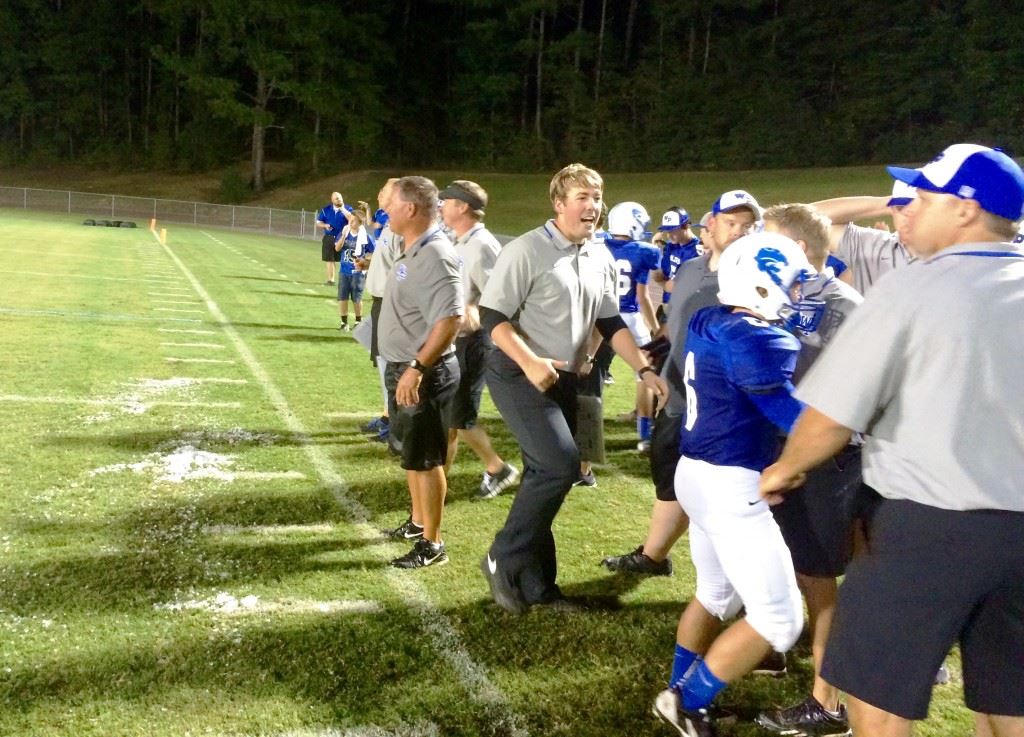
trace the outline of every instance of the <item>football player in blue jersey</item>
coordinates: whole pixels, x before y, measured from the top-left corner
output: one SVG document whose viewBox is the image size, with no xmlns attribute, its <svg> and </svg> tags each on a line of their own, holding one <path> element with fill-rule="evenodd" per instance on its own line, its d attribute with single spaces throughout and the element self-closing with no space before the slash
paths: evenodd
<svg viewBox="0 0 1024 737">
<path fill-rule="evenodd" d="M 790 553 L 769 508 L 758 494 L 759 473 L 778 455 L 779 431 L 788 432 L 803 408 L 793 396 L 792 378 L 801 344 L 784 325 L 813 332 L 825 304 L 803 300 L 799 287 L 816 274 L 798 243 L 778 233 L 756 233 L 737 240 L 723 254 L 719 263 L 719 306 L 703 308 L 691 317 L 683 353 L 686 412 L 680 435 L 680 456 L 675 475 L 676 497 L 690 519 L 690 547 L 697 575 L 696 594 L 680 617 L 670 687 L 658 695 L 653 707 L 655 715 L 674 726 L 683 735 L 717 735 L 708 707 L 724 686 L 751 671 L 773 649 L 785 653 L 795 642 L 803 627 L 803 609 Z M 720 624 L 738 613 L 745 605 L 746 615 L 722 631 Z"/>
<path fill-rule="evenodd" d="M 658 230 L 666 234 L 660 266 L 660 273 L 655 275 L 656 280 L 663 282 L 664 289 L 660 314 L 667 316 L 668 309 L 676 272 L 682 263 L 701 255 L 700 240 L 691 230 L 689 213 L 683 207 L 675 206 L 668 209 L 662 216 L 662 222 Z"/>
<path fill-rule="evenodd" d="M 608 235 L 605 241 L 615 263 L 617 292 L 620 314 L 638 345 L 648 344 L 658 325 L 648 291 L 650 271 L 659 269 L 661 254 L 656 247 L 642 240 L 648 235 L 646 229 L 650 223 L 650 218 L 645 208 L 637 202 L 621 202 L 609 209 L 607 224 Z M 640 382 L 638 377 L 636 393 L 636 421 L 639 442 L 637 448 L 642 452 L 649 452 L 652 424 L 653 396 Z"/>
</svg>

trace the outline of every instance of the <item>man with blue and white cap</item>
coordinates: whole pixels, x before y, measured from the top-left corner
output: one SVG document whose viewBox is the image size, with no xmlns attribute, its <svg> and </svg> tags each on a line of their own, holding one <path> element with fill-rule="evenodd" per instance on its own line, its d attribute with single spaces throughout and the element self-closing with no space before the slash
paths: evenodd
<svg viewBox="0 0 1024 737">
<path fill-rule="evenodd" d="M 658 231 L 665 233 L 666 238 L 663 245 L 663 251 L 660 265 L 661 273 L 659 280 L 665 284 L 662 299 L 662 313 L 667 312 L 669 302 L 674 285 L 675 274 L 681 264 L 700 255 L 699 240 L 691 230 L 689 213 L 681 206 L 673 206 L 664 213 Z"/>
<path fill-rule="evenodd" d="M 915 199 L 915 188 L 897 180 L 893 186 L 891 196 L 856 196 L 836 198 L 812 203 L 814 207 L 832 221 L 830 248 L 835 256 L 849 267 L 843 278 L 862 294 L 866 293 L 881 276 L 894 269 L 903 267 L 913 261 L 914 255 L 906 242 L 903 209 Z M 857 226 L 854 221 L 863 219 L 880 217 L 890 215 L 894 226 L 893 232 L 876 227 Z"/>
<path fill-rule="evenodd" d="M 797 396 L 807 404 L 778 462 L 762 472 L 761 494 L 774 503 L 810 468 L 832 455 L 855 432 L 864 433 L 864 479 L 882 498 L 870 522 L 871 548 L 848 568 L 822 670 L 823 678 L 847 693 L 854 733 L 883 737 L 909 736 L 913 721 L 927 716 L 935 670 L 953 644 L 960 642 L 966 706 L 976 712 L 976 735 L 1024 735 L 1024 672 L 1020 658 L 1024 648 L 1024 454 L 1021 345 L 1024 341 L 1024 251 L 1011 243 L 1024 212 L 1024 170 L 1002 151 L 972 144 L 956 144 L 921 169 L 888 168 L 894 178 L 917 188 L 917 198 L 904 210 L 906 239 L 913 244 L 918 261 L 880 280 L 798 387 Z"/>
</svg>

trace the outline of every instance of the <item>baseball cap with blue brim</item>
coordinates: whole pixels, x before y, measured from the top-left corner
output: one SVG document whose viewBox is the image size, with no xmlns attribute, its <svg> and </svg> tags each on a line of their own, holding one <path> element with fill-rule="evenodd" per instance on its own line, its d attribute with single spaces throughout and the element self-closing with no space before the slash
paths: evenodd
<svg viewBox="0 0 1024 737">
<path fill-rule="evenodd" d="M 703 215 L 698 223 L 692 223 L 690 228 L 696 229 L 706 228 L 710 220 L 713 216 L 712 212 L 708 211 Z"/>
<path fill-rule="evenodd" d="M 1018 164 L 1001 150 L 973 144 L 956 144 L 947 148 L 932 161 L 919 169 L 911 169 L 892 166 L 886 168 L 893 178 L 906 183 L 918 189 L 951 195 L 964 199 L 972 199 L 978 202 L 982 209 L 994 215 L 1014 221 L 1020 220 L 1024 214 L 1024 172 Z"/>
<path fill-rule="evenodd" d="M 747 192 L 743 190 L 732 190 L 722 194 L 714 204 L 711 211 L 713 215 L 741 208 L 746 208 L 750 209 L 758 220 L 762 217 L 762 211 L 755 198 Z"/>
<path fill-rule="evenodd" d="M 910 204 L 916 197 L 916 188 L 902 181 L 896 180 L 893 185 L 891 196 L 886 205 L 888 207 L 901 207 Z"/>
<path fill-rule="evenodd" d="M 690 221 L 690 217 L 688 213 L 685 209 L 680 208 L 668 210 L 663 214 L 661 224 L 658 228 L 659 231 L 672 231 L 683 227 L 689 225 Z"/>
</svg>

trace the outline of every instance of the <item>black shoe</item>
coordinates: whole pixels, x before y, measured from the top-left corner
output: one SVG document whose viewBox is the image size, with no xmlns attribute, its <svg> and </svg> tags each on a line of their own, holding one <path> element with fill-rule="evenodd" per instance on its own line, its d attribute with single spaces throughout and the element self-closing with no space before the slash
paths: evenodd
<svg viewBox="0 0 1024 737">
<path fill-rule="evenodd" d="M 656 717 L 675 728 L 679 734 L 685 737 L 717 737 L 717 731 L 714 722 L 706 709 L 696 710 L 687 710 L 683 708 L 678 694 L 674 689 L 667 689 L 659 693 L 652 706 L 652 712 Z"/>
<path fill-rule="evenodd" d="M 533 605 L 534 608 L 548 609 L 560 613 L 567 613 L 567 614 L 588 612 L 588 607 L 580 601 L 574 600 L 562 596 L 551 600 L 538 603 Z"/>
<path fill-rule="evenodd" d="M 671 560 L 667 558 L 660 562 L 655 561 L 643 552 L 643 544 L 630 553 L 618 556 L 605 557 L 600 563 L 611 571 L 632 573 L 644 575 L 661 576 L 671 576 L 673 572 L 673 566 Z"/>
<path fill-rule="evenodd" d="M 392 560 L 391 565 L 396 568 L 411 569 L 446 564 L 449 560 L 443 543 L 434 543 L 421 537 L 414 545 L 411 551 L 405 555 Z"/>
<path fill-rule="evenodd" d="M 584 474 L 582 472 L 573 486 L 580 486 L 592 488 L 597 488 L 597 481 L 595 476 L 592 471 Z"/>
<path fill-rule="evenodd" d="M 806 700 L 792 707 L 761 713 L 755 718 L 755 723 L 765 729 L 780 735 L 792 735 L 800 737 L 846 737 L 852 734 L 849 725 L 845 707 L 840 705 L 838 713 L 834 714 L 826 710 L 813 696 L 809 696 Z"/>
<path fill-rule="evenodd" d="M 411 515 L 406 521 L 396 528 L 392 529 L 388 529 L 381 531 L 388 537 L 400 539 L 421 539 L 423 535 L 423 528 L 412 521 Z"/>
<path fill-rule="evenodd" d="M 481 561 L 480 567 L 483 574 L 488 581 L 492 598 L 498 606 L 513 614 L 522 614 L 526 612 L 528 607 L 520 592 L 513 587 L 498 570 L 498 565 L 489 552 Z"/>
<path fill-rule="evenodd" d="M 509 463 L 505 463 L 495 476 L 485 472 L 478 491 L 474 495 L 472 499 L 476 501 L 489 499 L 493 498 L 510 486 L 515 483 L 519 475 L 519 471 Z"/>
<path fill-rule="evenodd" d="M 780 678 L 786 675 L 787 671 L 787 661 L 785 653 L 781 653 L 776 651 L 772 651 L 758 664 L 751 674 L 768 676 Z"/>
</svg>

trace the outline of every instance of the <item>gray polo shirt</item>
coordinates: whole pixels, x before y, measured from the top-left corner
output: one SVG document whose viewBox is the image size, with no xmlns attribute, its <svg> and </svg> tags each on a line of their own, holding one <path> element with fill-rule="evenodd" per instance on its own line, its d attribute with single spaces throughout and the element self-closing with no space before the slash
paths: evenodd
<svg viewBox="0 0 1024 737">
<path fill-rule="evenodd" d="M 403 239 L 394 233 L 386 224 L 377 240 L 375 251 L 374 251 L 366 277 L 365 288 L 371 296 L 379 298 L 383 297 L 388 274 L 392 265 L 401 253 Z"/>
<path fill-rule="evenodd" d="M 501 247 L 498 241 L 482 223 L 478 223 L 456 240 L 454 246 L 460 261 L 463 283 L 464 295 L 466 304 L 478 304 L 484 288 L 491 275 Z"/>
<path fill-rule="evenodd" d="M 378 332 L 379 353 L 390 363 L 413 361 L 435 324 L 442 319 L 464 314 L 464 304 L 462 282 L 456 254 L 450 242 L 437 226 L 433 226 L 399 255 L 387 276 Z"/>
<path fill-rule="evenodd" d="M 615 268 L 609 252 L 602 242 L 590 241 L 578 247 L 567 239 L 557 228 L 553 219 L 545 224 L 511 241 L 501 251 L 478 304 L 508 316 L 523 340 L 538 356 L 569 362 L 569 370 L 577 371 L 585 358 L 586 344 L 597 319 L 615 317 L 619 314 L 615 285 Z"/>
<path fill-rule="evenodd" d="M 685 383 L 683 379 L 683 352 L 690 319 L 696 311 L 702 308 L 719 304 L 717 296 L 719 288 L 717 271 L 712 271 L 709 266 L 711 253 L 683 262 L 676 273 L 665 334 L 671 343 L 671 350 L 661 372 L 662 377 L 668 382 L 671 389 L 665 410 L 671 415 L 678 416 L 685 412 L 686 404 Z"/>
<path fill-rule="evenodd" d="M 900 241 L 897 234 L 874 228 L 859 226 L 851 223 L 846 226 L 840 239 L 835 255 L 846 263 L 852 273 L 854 289 L 865 296 L 873 284 L 883 275 L 894 269 L 904 267 L 913 261 L 914 257 Z"/>
<path fill-rule="evenodd" d="M 950 510 L 998 509 L 1024 512 L 1024 372 L 1021 349 L 1024 344 L 1024 259 L 1011 243 L 961 244 L 881 278 L 798 386 L 797 396 L 840 424 L 867 434 L 864 452 L 864 480 L 886 498 L 903 499 Z M 1005 257 L 963 254 L 971 251 L 1010 254 Z"/>
</svg>

